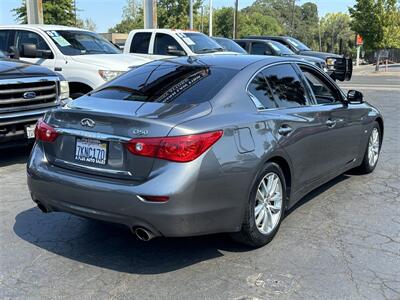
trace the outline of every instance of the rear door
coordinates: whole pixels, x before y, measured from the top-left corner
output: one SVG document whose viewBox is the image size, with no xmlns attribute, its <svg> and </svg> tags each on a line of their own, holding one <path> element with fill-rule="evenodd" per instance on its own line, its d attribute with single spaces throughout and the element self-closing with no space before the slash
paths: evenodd
<svg viewBox="0 0 400 300">
<path fill-rule="evenodd" d="M 329 171 L 329 167 L 326 163 L 326 153 L 332 151 L 331 144 L 328 144 L 326 134 L 329 130 L 326 124 L 327 117 L 321 113 L 320 108 L 314 105 L 298 73 L 290 63 L 284 63 L 268 67 L 256 75 L 249 85 L 248 90 L 261 104 L 260 114 L 264 116 L 266 122 L 277 140 L 278 145 L 287 153 L 291 161 L 292 167 L 294 186 L 300 189 L 305 188 L 314 181 Z"/>
</svg>

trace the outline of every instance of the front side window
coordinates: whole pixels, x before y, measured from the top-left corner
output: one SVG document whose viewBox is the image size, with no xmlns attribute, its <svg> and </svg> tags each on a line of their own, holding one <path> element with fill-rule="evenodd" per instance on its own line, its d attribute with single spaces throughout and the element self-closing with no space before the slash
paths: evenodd
<svg viewBox="0 0 400 300">
<path fill-rule="evenodd" d="M 19 31 L 18 37 L 17 40 L 17 47 L 19 52 L 21 56 L 24 56 L 23 49 L 23 44 L 35 44 L 37 50 L 45 51 L 49 51 L 50 49 L 49 47 L 43 38 L 39 35 L 33 32 L 27 31 Z"/>
<path fill-rule="evenodd" d="M 168 51 L 168 47 L 172 46 L 174 49 L 183 51 L 183 49 L 175 39 L 171 36 L 169 34 L 157 33 L 155 37 L 154 46 L 154 54 L 163 55 L 171 55 Z"/>
<path fill-rule="evenodd" d="M 266 43 L 254 42 L 251 45 L 251 54 L 258 55 L 273 55 L 273 54 L 270 48 Z"/>
<path fill-rule="evenodd" d="M 152 33 L 150 32 L 139 32 L 134 34 L 130 48 L 130 53 L 139 53 L 146 54 L 148 53 L 150 41 Z"/>
<path fill-rule="evenodd" d="M 329 84 L 316 72 L 311 70 L 307 68 L 301 68 L 304 75 L 309 85 L 315 96 L 316 100 L 318 104 L 328 104 L 335 103 L 339 102 L 337 93 Z"/>
<path fill-rule="evenodd" d="M 289 64 L 281 64 L 279 65 L 273 66 L 266 69 L 263 72 L 270 87 L 274 98 L 279 108 L 293 107 L 297 107 L 301 106 L 308 105 L 308 97 L 305 89 L 301 80 L 296 72 L 293 67 Z"/>
<path fill-rule="evenodd" d="M 103 37 L 95 33 L 87 31 L 74 31 L 60 30 L 56 31 L 47 31 L 46 32 L 54 42 L 60 51 L 65 55 L 72 55 L 70 56 L 79 55 L 102 54 L 115 54 L 120 53 L 120 50 L 118 49 L 111 43 Z"/>
<path fill-rule="evenodd" d="M 218 68 L 210 66 L 200 65 L 185 65 L 161 61 L 155 61 L 155 62 L 143 65 L 122 75 L 93 92 L 89 95 L 96 97 L 118 100 L 183 104 L 194 104 L 204 102 L 210 100 L 223 88 L 238 71 L 226 68 Z"/>
</svg>

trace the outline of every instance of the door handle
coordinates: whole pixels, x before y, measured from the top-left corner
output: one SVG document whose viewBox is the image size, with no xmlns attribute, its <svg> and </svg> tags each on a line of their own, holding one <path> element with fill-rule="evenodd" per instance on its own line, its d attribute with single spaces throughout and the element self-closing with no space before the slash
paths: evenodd
<svg viewBox="0 0 400 300">
<path fill-rule="evenodd" d="M 283 136 L 285 136 L 292 132 L 293 130 L 290 126 L 286 125 L 284 125 L 280 127 L 278 131 L 279 134 Z"/>
<path fill-rule="evenodd" d="M 336 121 L 329 119 L 326 121 L 326 125 L 331 128 L 335 127 L 336 123 Z"/>
</svg>

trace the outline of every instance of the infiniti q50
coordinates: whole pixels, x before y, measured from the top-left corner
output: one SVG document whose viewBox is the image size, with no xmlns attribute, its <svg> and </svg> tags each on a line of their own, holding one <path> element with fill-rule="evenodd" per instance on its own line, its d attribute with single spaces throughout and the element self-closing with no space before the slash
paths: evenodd
<svg viewBox="0 0 400 300">
<path fill-rule="evenodd" d="M 255 247 L 265 245 L 274 237 L 288 209 L 310 191 L 348 170 L 357 168 L 360 173 L 371 173 L 377 164 L 384 131 L 383 119 L 378 110 L 366 102 L 360 92 L 352 90 L 345 94 L 329 77 L 308 62 L 282 57 L 227 55 L 196 57 L 184 57 L 151 62 L 124 74 L 65 106 L 47 113 L 38 123 L 35 132 L 37 141 L 32 151 L 27 170 L 29 188 L 33 199 L 43 212 L 67 212 L 78 215 L 128 225 L 143 241 L 158 236 L 190 236 L 223 232 L 230 233 L 237 240 Z"/>
</svg>

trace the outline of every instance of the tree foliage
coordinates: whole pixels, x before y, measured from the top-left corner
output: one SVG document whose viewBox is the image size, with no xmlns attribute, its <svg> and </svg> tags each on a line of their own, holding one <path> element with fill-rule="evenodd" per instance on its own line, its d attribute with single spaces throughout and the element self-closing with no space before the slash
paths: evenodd
<svg viewBox="0 0 400 300">
<path fill-rule="evenodd" d="M 43 22 L 46 24 L 53 24 L 71 26 L 75 26 L 75 9 L 73 0 L 42 0 L 43 10 Z M 17 21 L 22 24 L 27 24 L 26 0 L 23 0 L 20 6 L 12 10 Z"/>
<path fill-rule="evenodd" d="M 351 19 L 349 15 L 344 13 L 329 13 L 324 16 L 321 20 L 321 36 L 323 49 L 328 52 L 339 52 L 339 43 L 341 39 L 343 42 L 343 51 L 348 53 L 350 49 L 354 46 L 355 33 L 351 29 L 350 25 Z"/>
<path fill-rule="evenodd" d="M 379 49 L 400 47 L 400 14 L 397 0 L 357 0 L 355 6 L 349 9 L 352 20 L 351 25 L 353 30 L 363 37 L 365 47 L 374 50 Z"/>
</svg>

